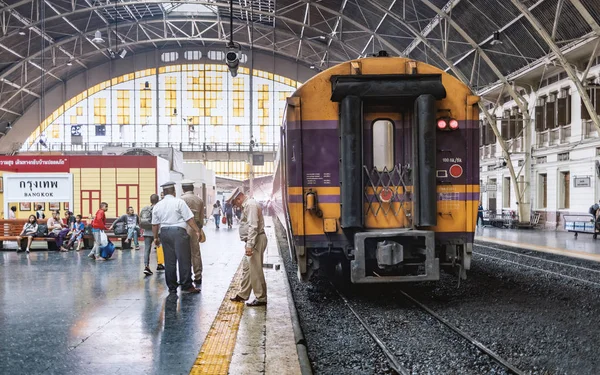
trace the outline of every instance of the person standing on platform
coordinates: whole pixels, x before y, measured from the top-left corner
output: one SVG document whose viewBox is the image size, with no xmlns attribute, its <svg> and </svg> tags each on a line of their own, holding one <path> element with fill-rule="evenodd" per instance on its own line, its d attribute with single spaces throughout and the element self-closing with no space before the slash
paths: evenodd
<svg viewBox="0 0 600 375">
<path fill-rule="evenodd" d="M 483 225 L 484 219 L 484 213 L 483 215 L 484 210 L 481 202 L 479 202 L 478 210 L 477 221 L 476 226 Z M 481 220 L 481 225 L 480 223 Z"/>
<path fill-rule="evenodd" d="M 107 229 L 106 224 L 106 217 L 105 213 L 108 209 L 108 205 L 106 202 L 102 202 L 99 209 L 96 214 L 92 222 L 92 232 L 94 240 L 94 244 L 92 249 L 88 256 L 92 259 L 104 261 L 106 259 L 100 256 L 100 250 L 101 234 Z"/>
<path fill-rule="evenodd" d="M 156 194 L 152 194 L 150 198 L 151 205 L 143 208 L 140 212 L 140 226 L 143 231 L 144 243 L 145 248 L 144 257 L 145 266 L 144 273 L 146 275 L 151 275 L 153 274 L 149 266 L 150 257 L 154 236 L 152 229 L 152 212 L 154 207 L 159 201 L 159 196 Z M 164 270 L 164 265 L 159 263 L 157 266 L 157 270 Z"/>
<path fill-rule="evenodd" d="M 220 228 L 221 208 L 219 204 L 218 206 L 216 202 L 213 206 L 212 212 L 212 216 L 214 217 L 216 228 L 218 229 Z"/>
<path fill-rule="evenodd" d="M 36 217 L 38 220 L 43 219 L 45 219 L 45 215 L 41 205 L 37 205 L 36 208 Z"/>
<path fill-rule="evenodd" d="M 227 224 L 228 228 L 230 229 L 232 228 L 233 220 L 233 206 L 231 203 L 227 202 L 225 202 L 224 208 L 224 212 L 226 216 Z"/>
<path fill-rule="evenodd" d="M 16 214 L 17 208 L 16 206 L 12 206 L 9 211 L 9 219 L 13 220 L 16 219 Z"/>
<path fill-rule="evenodd" d="M 199 293 L 200 289 L 194 287 L 192 283 L 191 272 L 191 265 L 190 238 L 187 232 L 187 225 L 191 226 L 199 239 L 200 235 L 200 230 L 197 226 L 194 220 L 194 215 L 187 205 L 182 199 L 176 198 L 175 186 L 175 182 L 167 182 L 161 186 L 165 195 L 164 199 L 157 203 L 154 207 L 152 213 L 152 226 L 155 245 L 159 246 L 162 242 L 165 259 L 165 280 L 170 293 L 176 293 L 180 283 L 183 291 L 190 293 Z M 179 268 L 179 284 L 177 278 L 177 265 Z"/>
<path fill-rule="evenodd" d="M 204 219 L 204 203 L 201 198 L 194 194 L 194 181 L 190 180 L 182 180 L 181 183 L 183 193 L 181 199 L 185 202 L 192 212 L 194 216 L 194 220 L 198 228 L 202 230 Z M 202 273 L 203 269 L 200 245 L 200 239 L 189 225 L 187 228 L 187 232 L 190 238 L 191 261 L 192 265 L 194 283 L 198 288 L 202 283 Z"/>
<path fill-rule="evenodd" d="M 243 273 L 242 277 L 241 288 L 235 296 L 230 298 L 233 301 L 240 302 L 248 300 L 252 291 L 254 292 L 256 299 L 246 305 L 252 307 L 267 305 L 267 288 L 263 270 L 263 258 L 267 243 L 267 238 L 264 231 L 264 219 L 260 205 L 252 198 L 246 196 L 241 192 L 239 188 L 235 190 L 227 201 L 237 207 L 242 207 L 242 216 L 240 224 L 239 233 L 241 241 L 245 242 L 245 256 L 243 259 Z"/>
</svg>

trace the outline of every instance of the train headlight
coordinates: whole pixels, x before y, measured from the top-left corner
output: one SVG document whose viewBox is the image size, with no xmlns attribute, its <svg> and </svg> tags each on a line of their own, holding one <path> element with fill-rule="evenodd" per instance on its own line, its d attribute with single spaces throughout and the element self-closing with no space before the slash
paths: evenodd
<svg viewBox="0 0 600 375">
<path fill-rule="evenodd" d="M 452 130 L 454 130 L 458 129 L 459 125 L 458 121 L 456 119 L 452 119 L 449 121 L 449 125 Z"/>
<path fill-rule="evenodd" d="M 447 123 L 445 119 L 438 119 L 437 121 L 437 125 L 438 129 L 442 130 L 446 129 L 447 125 Z"/>
</svg>

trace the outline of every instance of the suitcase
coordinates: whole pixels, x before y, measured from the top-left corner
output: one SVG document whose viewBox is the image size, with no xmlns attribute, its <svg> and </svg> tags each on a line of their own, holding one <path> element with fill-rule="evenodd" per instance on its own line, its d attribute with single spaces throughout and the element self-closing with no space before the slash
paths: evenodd
<svg viewBox="0 0 600 375">
<path fill-rule="evenodd" d="M 162 245 L 156 247 L 157 257 L 157 264 L 161 264 L 164 265 L 164 254 Z"/>
</svg>

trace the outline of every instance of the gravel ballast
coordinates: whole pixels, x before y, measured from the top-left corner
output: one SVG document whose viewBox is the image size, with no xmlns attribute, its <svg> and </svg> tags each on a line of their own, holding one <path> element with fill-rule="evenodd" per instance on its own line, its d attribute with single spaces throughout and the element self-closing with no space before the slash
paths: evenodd
<svg viewBox="0 0 600 375">
<path fill-rule="evenodd" d="M 462 338 L 419 309 L 399 293 L 400 288 L 526 373 L 539 374 L 600 374 L 599 322 L 600 302 L 600 286 L 567 278 L 480 255 L 488 255 L 600 283 L 599 273 L 522 257 L 475 245 L 472 267 L 467 280 L 463 280 L 458 289 L 456 276 L 442 273 L 440 282 L 384 285 L 353 285 L 343 291 L 350 304 L 392 351 L 403 365 L 415 374 L 505 374 L 507 370 Z M 382 352 L 346 306 L 327 277 L 316 274 L 309 284 L 297 280 L 295 265 L 291 263 L 281 225 L 276 221 L 278 240 L 306 341 L 310 360 L 315 374 L 394 374 Z M 598 264 L 581 260 L 551 256 L 549 260 L 566 262 L 584 268 L 599 269 Z M 518 253 L 518 249 L 489 245 Z M 540 253 L 523 252 L 534 257 Z"/>
</svg>

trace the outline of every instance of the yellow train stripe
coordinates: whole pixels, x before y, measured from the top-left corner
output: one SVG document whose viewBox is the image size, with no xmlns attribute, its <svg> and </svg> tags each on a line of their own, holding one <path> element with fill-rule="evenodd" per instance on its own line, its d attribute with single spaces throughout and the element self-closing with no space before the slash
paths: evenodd
<svg viewBox="0 0 600 375">
<path fill-rule="evenodd" d="M 312 187 L 301 188 L 303 187 L 288 187 L 288 194 L 291 195 L 302 195 L 306 190 L 311 189 L 317 192 L 317 194 L 329 195 L 333 195 L 340 194 L 340 187 L 314 187 L 310 186 Z"/>
<path fill-rule="evenodd" d="M 244 307 L 244 303 L 230 301 L 229 297 L 235 297 L 234 291 L 238 289 L 241 282 L 242 274 L 242 266 L 241 262 L 235 275 L 225 296 L 203 344 L 196 360 L 190 372 L 190 375 L 210 374 L 211 375 L 227 375 L 236 342 L 238 330 Z"/>
</svg>

